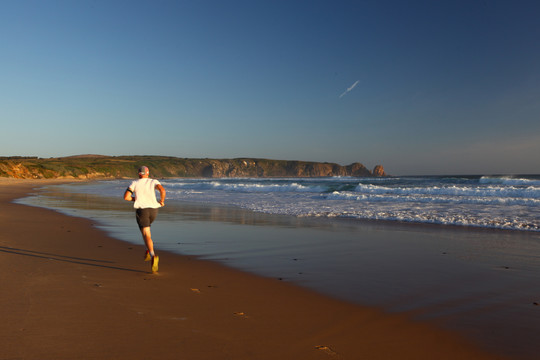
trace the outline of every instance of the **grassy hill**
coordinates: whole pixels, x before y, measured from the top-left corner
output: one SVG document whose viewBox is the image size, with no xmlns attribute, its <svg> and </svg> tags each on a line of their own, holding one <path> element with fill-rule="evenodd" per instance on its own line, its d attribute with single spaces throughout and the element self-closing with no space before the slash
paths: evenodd
<svg viewBox="0 0 540 360">
<path fill-rule="evenodd" d="M 381 166 L 377 166 L 372 173 L 360 163 L 343 166 L 337 164 L 329 163 L 245 158 L 227 159 L 199 159 L 156 156 L 120 156 L 80 155 L 59 158 L 17 157 L 0 157 L 0 177 L 6 177 L 26 179 L 44 179 L 63 178 L 86 179 L 113 178 L 132 178 L 137 176 L 137 169 L 142 165 L 148 166 L 151 172 L 151 176 L 160 178 L 171 177 L 305 177 L 332 176 L 385 176 L 384 171 Z"/>
</svg>

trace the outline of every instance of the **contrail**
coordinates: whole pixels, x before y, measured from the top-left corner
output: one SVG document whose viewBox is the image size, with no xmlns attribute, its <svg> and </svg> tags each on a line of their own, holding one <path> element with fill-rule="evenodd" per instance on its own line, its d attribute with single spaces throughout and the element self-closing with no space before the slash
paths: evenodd
<svg viewBox="0 0 540 360">
<path fill-rule="evenodd" d="M 347 89 L 347 90 L 340 95 L 339 98 L 341 98 L 349 92 L 353 90 L 357 85 L 359 82 L 359 80 L 358 80 L 348 88 Z"/>
</svg>

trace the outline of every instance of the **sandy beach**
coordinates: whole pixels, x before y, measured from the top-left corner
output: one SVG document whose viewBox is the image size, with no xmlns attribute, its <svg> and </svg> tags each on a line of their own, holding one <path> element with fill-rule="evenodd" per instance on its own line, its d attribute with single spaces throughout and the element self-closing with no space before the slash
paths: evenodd
<svg viewBox="0 0 540 360">
<path fill-rule="evenodd" d="M 438 328 L 434 323 L 413 321 L 409 313 L 387 314 L 380 310 L 339 301 L 291 284 L 246 273 L 194 257 L 160 252 L 160 270 L 158 274 L 149 274 L 149 265 L 143 261 L 144 248 L 114 239 L 95 227 L 90 220 L 71 217 L 49 210 L 11 203 L 45 182 L 0 180 L 0 222 L 3 230 L 0 236 L 0 258 L 2 321 L 0 336 L 0 359 L 141 359 L 150 357 L 162 359 L 465 359 L 493 359 L 501 357 L 485 352 L 460 335 Z"/>
</svg>

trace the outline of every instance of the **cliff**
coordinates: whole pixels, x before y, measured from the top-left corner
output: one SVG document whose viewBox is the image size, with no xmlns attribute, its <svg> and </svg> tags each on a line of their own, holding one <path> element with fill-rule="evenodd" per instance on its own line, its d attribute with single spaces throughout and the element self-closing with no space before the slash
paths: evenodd
<svg viewBox="0 0 540 360">
<path fill-rule="evenodd" d="M 383 167 L 378 164 L 372 172 L 360 163 L 354 163 L 346 166 L 330 163 L 243 158 L 231 159 L 194 159 L 158 156 L 118 156 L 83 155 L 69 157 L 44 159 L 35 157 L 8 157 L 0 158 L 0 177 L 8 177 L 25 179 L 52 178 L 92 179 L 109 178 L 129 178 L 136 177 L 138 166 L 147 165 L 151 171 L 151 176 L 159 178 L 168 177 L 208 177 L 212 178 L 229 177 L 304 177 L 349 176 L 363 177 L 378 176 L 386 176 Z"/>
</svg>

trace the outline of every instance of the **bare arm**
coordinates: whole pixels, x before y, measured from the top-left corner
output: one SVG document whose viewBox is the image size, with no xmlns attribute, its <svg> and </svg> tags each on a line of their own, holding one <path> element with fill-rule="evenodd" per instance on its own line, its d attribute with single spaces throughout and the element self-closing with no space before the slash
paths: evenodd
<svg viewBox="0 0 540 360">
<path fill-rule="evenodd" d="M 124 200 L 129 201 L 135 201 L 135 196 L 134 198 L 133 193 L 129 188 L 125 191 L 124 196 Z"/>
<path fill-rule="evenodd" d="M 159 202 L 161 206 L 164 206 L 164 201 L 166 196 L 166 192 L 164 188 L 161 184 L 157 184 L 159 185 L 156 185 L 156 189 L 158 190 L 160 194 L 160 198 Z"/>
</svg>

